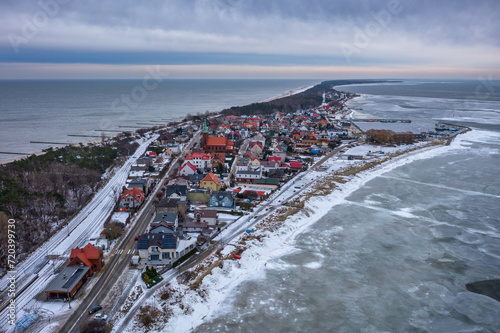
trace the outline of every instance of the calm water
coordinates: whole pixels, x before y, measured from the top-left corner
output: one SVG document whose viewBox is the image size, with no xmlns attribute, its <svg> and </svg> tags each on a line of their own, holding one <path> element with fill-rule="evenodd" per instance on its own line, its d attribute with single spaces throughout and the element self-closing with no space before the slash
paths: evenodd
<svg viewBox="0 0 500 333">
<path fill-rule="evenodd" d="M 188 113 L 194 114 L 207 111 L 219 111 L 228 107 L 247 104 L 268 99 L 293 89 L 312 85 L 318 82 L 310 80 L 163 80 L 156 87 L 152 86 L 154 82 L 148 82 L 148 89 L 144 88 L 142 80 L 50 80 L 46 81 L 0 81 L 0 151 L 32 153 L 46 148 L 51 145 L 37 144 L 30 144 L 30 141 L 47 141 L 60 143 L 73 142 L 84 142 L 98 139 L 103 131 L 128 130 L 154 126 L 159 121 L 183 119 Z M 12 158 L 13 155 L 0 154 L 0 161 Z M 97 137 L 69 137 L 68 135 L 84 135 Z M 114 136 L 117 132 L 105 132 Z"/>
<path fill-rule="evenodd" d="M 358 117 L 409 118 L 432 117 L 467 124 L 474 130 L 464 135 L 449 147 L 394 169 L 371 180 L 338 203 L 333 203 L 330 211 L 311 227 L 280 245 L 289 250 L 269 260 L 260 275 L 252 276 L 232 288 L 218 307 L 194 332 L 500 332 L 500 302 L 466 291 L 465 284 L 474 281 L 500 278 L 500 105 L 496 97 L 463 99 L 463 95 L 474 96 L 477 82 L 419 84 L 394 85 L 350 87 L 345 90 L 370 94 L 349 103 L 358 111 Z"/>
</svg>

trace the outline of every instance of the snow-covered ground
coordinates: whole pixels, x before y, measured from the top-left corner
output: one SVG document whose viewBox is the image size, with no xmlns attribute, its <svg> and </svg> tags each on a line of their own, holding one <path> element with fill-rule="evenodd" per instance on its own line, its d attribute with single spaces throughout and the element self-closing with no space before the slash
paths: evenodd
<svg viewBox="0 0 500 333">
<path fill-rule="evenodd" d="M 185 295 L 183 299 L 183 307 L 192 309 L 187 313 L 179 308 L 174 309 L 174 315 L 161 331 L 166 332 L 174 330 L 178 332 L 189 332 L 195 327 L 220 313 L 228 310 L 226 300 L 239 285 L 244 281 L 261 279 L 265 278 L 267 265 L 272 259 L 283 255 L 292 251 L 291 240 L 304 231 L 328 212 L 331 206 L 342 202 L 346 196 L 363 186 L 367 182 L 376 177 L 393 169 L 417 160 L 431 158 L 440 154 L 449 147 L 441 147 L 437 148 L 427 148 L 398 157 L 391 161 L 368 171 L 363 172 L 352 178 L 350 182 L 340 185 L 339 189 L 324 197 L 314 197 L 307 202 L 308 213 L 301 212 L 287 219 L 286 224 L 276 233 L 256 231 L 257 235 L 264 236 L 262 243 L 254 240 L 250 247 L 242 254 L 242 261 L 225 261 L 223 268 L 215 268 L 203 281 L 199 288 L 206 291 L 206 296 L 202 297 L 195 291 L 190 290 L 185 285 L 179 285 L 176 280 L 171 282 L 171 288 L 182 290 Z M 302 186 L 317 178 L 319 172 L 311 172 L 293 185 Z M 332 169 L 341 168 L 343 162 L 333 160 Z M 276 198 L 286 197 L 290 192 L 290 188 Z M 222 254 L 228 254 L 234 249 L 227 247 Z"/>
<path fill-rule="evenodd" d="M 27 310 L 46 311 L 52 311 L 60 314 L 64 309 L 68 310 L 67 303 L 51 302 L 41 302 L 34 299 L 54 277 L 54 269 L 62 265 L 72 249 L 84 245 L 91 238 L 99 236 L 105 221 L 114 208 L 116 201 L 127 178 L 131 166 L 139 157 L 143 155 L 150 143 L 157 139 L 157 134 L 147 139 L 143 139 L 134 155 L 119 168 L 106 185 L 97 192 L 91 202 L 87 205 L 61 230 L 21 262 L 17 264 L 17 289 L 19 289 L 38 274 L 38 278 L 21 294 L 16 299 L 16 306 L 17 318 L 20 318 Z M 47 255 L 56 255 L 62 258 L 49 261 Z M 2 321 L 2 329 L 13 329 L 13 327 Z M 8 274 L 1 280 L 1 285 L 7 285 Z M 0 316 L 5 318 L 7 311 L 3 310 Z"/>
<path fill-rule="evenodd" d="M 362 186 L 368 181 L 397 167 L 419 159 L 423 159 L 438 155 L 446 147 L 434 148 L 430 147 L 407 154 L 395 158 L 390 162 L 361 173 L 354 177 L 347 184 L 340 184 L 339 189 L 324 197 L 314 197 L 307 202 L 308 213 L 300 212 L 287 219 L 287 223 L 277 232 L 273 233 L 267 231 L 256 230 L 255 235 L 264 237 L 262 243 L 255 240 L 247 242 L 248 249 L 243 253 L 241 261 L 225 261 L 223 268 L 216 268 L 203 281 L 199 289 L 207 290 L 207 296 L 200 296 L 197 291 L 190 290 L 187 286 L 178 284 L 175 279 L 170 279 L 170 287 L 177 290 L 182 296 L 182 307 L 174 307 L 174 314 L 162 331 L 188 332 L 211 316 L 215 316 L 219 311 L 223 311 L 225 300 L 242 281 L 264 278 L 267 263 L 270 259 L 284 254 L 290 250 L 287 244 L 291 239 L 303 231 L 328 212 L 333 203 L 342 202 L 343 198 Z M 343 160 L 333 157 L 323 163 L 327 168 L 320 171 L 310 170 L 299 174 L 279 191 L 273 194 L 262 204 L 258 206 L 252 214 L 243 216 L 227 227 L 216 239 L 221 240 L 228 239 L 229 235 L 244 235 L 246 229 L 259 221 L 270 212 L 275 210 L 284 202 L 292 198 L 298 201 L 308 187 L 320 180 L 326 175 L 364 161 L 351 161 Z M 378 146 L 360 145 L 346 150 L 346 154 L 362 155 L 381 150 Z M 412 148 L 411 146 L 402 146 L 396 148 L 382 149 L 385 153 L 380 158 L 396 151 Z M 137 328 L 134 323 L 130 322 L 125 332 L 134 332 Z M 145 302 L 154 295 L 153 290 L 140 302 Z M 229 254 L 234 248 L 226 246 L 222 253 Z M 147 304 L 160 307 L 162 302 L 155 301 Z M 166 272 L 170 277 L 173 272 Z M 238 243 L 238 239 L 231 242 Z M 155 300 L 160 299 L 157 294 Z"/>
</svg>

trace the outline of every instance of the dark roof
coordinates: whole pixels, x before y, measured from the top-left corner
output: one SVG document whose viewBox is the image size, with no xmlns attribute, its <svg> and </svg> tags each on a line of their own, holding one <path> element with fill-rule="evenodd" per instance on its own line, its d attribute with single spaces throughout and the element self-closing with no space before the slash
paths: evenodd
<svg viewBox="0 0 500 333">
<path fill-rule="evenodd" d="M 218 217 L 217 216 L 217 210 L 211 209 L 196 209 L 194 212 L 195 218 L 197 214 L 200 214 L 201 217 L 214 218 Z"/>
<path fill-rule="evenodd" d="M 67 266 L 48 284 L 44 290 L 44 292 L 55 292 L 53 291 L 66 292 L 71 291 L 77 284 L 85 275 L 91 267 L 77 265 Z"/>
<path fill-rule="evenodd" d="M 130 184 L 143 184 L 147 185 L 147 180 L 145 179 L 140 178 L 136 178 L 136 179 L 131 180 L 129 184 L 130 187 Z"/>
<path fill-rule="evenodd" d="M 157 207 L 176 207 L 180 200 L 181 199 L 175 198 L 163 198 L 157 205 Z"/>
<path fill-rule="evenodd" d="M 192 181 L 200 181 L 206 176 L 202 174 L 192 174 L 194 175 L 189 175 L 189 180 Z"/>
<path fill-rule="evenodd" d="M 147 249 L 151 246 L 157 246 L 163 249 L 175 249 L 177 245 L 177 237 L 173 234 L 168 233 L 168 234 L 163 233 L 155 234 L 148 233 L 141 236 L 138 242 L 138 248 L 139 250 L 143 249 Z"/>
<path fill-rule="evenodd" d="M 166 188 L 166 197 L 168 197 L 173 194 L 176 193 L 181 196 L 187 196 L 187 194 L 188 190 L 186 185 L 168 185 Z"/>
<path fill-rule="evenodd" d="M 159 222 L 163 221 L 168 222 L 175 222 L 178 216 L 177 213 L 167 212 L 163 212 L 165 213 L 161 213 L 157 214 L 153 220 L 153 222 Z"/>
<path fill-rule="evenodd" d="M 221 200 L 225 197 L 227 197 L 231 199 L 233 199 L 233 194 L 232 192 L 224 191 L 214 191 L 211 196 L 211 197 L 215 197 L 219 200 Z"/>
</svg>

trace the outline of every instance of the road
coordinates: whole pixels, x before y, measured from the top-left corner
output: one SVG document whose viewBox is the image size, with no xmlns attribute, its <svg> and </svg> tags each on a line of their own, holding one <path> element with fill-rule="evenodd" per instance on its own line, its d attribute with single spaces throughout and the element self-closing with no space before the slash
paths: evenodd
<svg viewBox="0 0 500 333">
<path fill-rule="evenodd" d="M 216 243 L 195 256 L 193 256 L 176 269 L 171 269 L 162 275 L 163 279 L 162 283 L 148 290 L 141 299 L 146 299 L 151 296 L 163 285 L 182 275 L 186 271 L 200 263 L 208 256 L 219 248 L 229 243 L 253 226 L 267 217 L 281 207 L 281 203 L 292 200 L 315 183 L 315 180 L 309 183 L 296 192 L 289 195 L 285 194 L 289 188 L 296 185 L 297 181 L 303 178 L 307 174 L 307 170 L 286 184 L 280 191 L 260 205 L 254 211 L 251 215 L 244 216 L 234 222 L 221 232 Z M 139 307 L 134 307 L 129 311 L 121 322 L 115 329 L 118 331 L 124 330 L 133 318 Z M 347 146 L 340 146 L 327 155 L 309 169 L 314 170 Z M 265 214 L 260 215 L 264 210 Z M 274 202 L 279 199 L 279 203 Z"/>
<path fill-rule="evenodd" d="M 88 309 L 93 306 L 101 303 L 126 269 L 129 267 L 131 259 L 134 254 L 137 247 L 134 237 L 144 233 L 148 226 L 155 209 L 153 201 L 163 184 L 178 166 L 178 159 L 184 157 L 186 151 L 183 151 L 179 157 L 172 162 L 165 176 L 151 193 L 141 209 L 133 225 L 122 238 L 118 245 L 113 248 L 112 253 L 105 265 L 99 274 L 99 279 L 82 302 L 73 312 L 59 330 L 59 332 L 64 333 L 78 332 L 81 325 L 89 319 Z M 186 148 L 191 148 L 199 139 L 200 131 L 193 136 Z"/>
</svg>

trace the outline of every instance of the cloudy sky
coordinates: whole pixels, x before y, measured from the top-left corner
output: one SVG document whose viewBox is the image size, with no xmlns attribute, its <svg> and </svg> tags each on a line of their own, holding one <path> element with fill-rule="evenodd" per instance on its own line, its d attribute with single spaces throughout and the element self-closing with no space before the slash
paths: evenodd
<svg viewBox="0 0 500 333">
<path fill-rule="evenodd" d="M 500 76 L 500 0 L 473 1 L 333 0 L 165 0 L 152 1 L 108 0 L 85 1 L 68 0 L 0 0 L 0 78 L 142 78 L 147 68 L 155 68 L 173 78 L 475 78 L 487 75 Z"/>
</svg>

